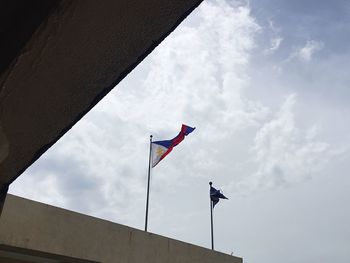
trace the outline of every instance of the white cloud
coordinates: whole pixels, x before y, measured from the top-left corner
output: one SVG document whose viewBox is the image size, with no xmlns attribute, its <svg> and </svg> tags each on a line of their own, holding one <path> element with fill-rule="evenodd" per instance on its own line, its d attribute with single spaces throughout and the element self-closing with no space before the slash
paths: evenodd
<svg viewBox="0 0 350 263">
<path fill-rule="evenodd" d="M 296 57 L 298 58 L 302 61 L 308 62 L 311 61 L 312 58 L 315 53 L 323 49 L 324 45 L 324 43 L 320 41 L 310 40 L 306 42 L 305 46 L 296 51 L 292 56 L 292 57 Z"/>
<path fill-rule="evenodd" d="M 283 40 L 283 38 L 279 36 L 275 37 L 270 40 L 270 46 L 266 51 L 265 49 L 265 54 L 271 54 L 278 50 Z"/>
<path fill-rule="evenodd" d="M 273 51 L 277 50 L 280 46 L 283 40 L 283 38 L 281 37 L 275 37 L 277 38 L 273 38 L 271 41 L 271 45 L 270 50 Z"/>
<path fill-rule="evenodd" d="M 334 153 L 328 143 L 317 141 L 316 137 L 317 131 L 314 125 L 304 131 L 300 129 L 296 126 L 293 110 L 296 102 L 296 95 L 294 94 L 288 96 L 278 112 L 274 115 L 272 119 L 263 124 L 261 128 L 256 133 L 253 151 L 256 156 L 256 162 L 258 166 L 257 171 L 253 176 L 255 182 L 250 186 L 261 187 L 273 187 L 281 185 L 288 185 L 296 183 L 311 177 L 325 167 L 326 163 L 334 157 Z"/>
<path fill-rule="evenodd" d="M 270 47 L 265 50 L 264 53 L 265 55 L 271 54 L 278 50 L 284 39 L 284 38 L 280 36 L 281 32 L 282 31 L 280 27 L 277 27 L 274 21 L 270 19 L 268 22 L 269 25 L 268 30 L 266 28 L 265 30 L 272 34 L 272 35 L 269 40 L 270 40 Z"/>
<path fill-rule="evenodd" d="M 281 32 L 281 28 L 275 25 L 277 24 L 272 20 L 270 19 L 268 20 L 269 28 L 270 28 L 272 32 L 276 34 Z"/>
</svg>

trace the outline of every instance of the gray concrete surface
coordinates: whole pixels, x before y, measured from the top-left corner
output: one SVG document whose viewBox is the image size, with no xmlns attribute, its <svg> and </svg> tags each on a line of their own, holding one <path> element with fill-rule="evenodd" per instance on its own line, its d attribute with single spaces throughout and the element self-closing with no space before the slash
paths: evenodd
<svg viewBox="0 0 350 263">
<path fill-rule="evenodd" d="M 39 252 L 98 262 L 145 263 L 241 263 L 242 259 L 204 248 L 171 239 L 118 224 L 88 216 L 40 203 L 18 197 L 8 194 L 0 220 L 0 247 L 7 247 Z"/>
</svg>

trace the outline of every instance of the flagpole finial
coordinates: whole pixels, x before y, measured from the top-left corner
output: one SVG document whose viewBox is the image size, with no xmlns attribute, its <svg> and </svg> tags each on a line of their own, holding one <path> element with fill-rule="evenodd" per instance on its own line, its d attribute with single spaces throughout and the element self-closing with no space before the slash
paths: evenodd
<svg viewBox="0 0 350 263">
<path fill-rule="evenodd" d="M 212 184 L 211 180 L 209 183 L 210 187 Z"/>
</svg>

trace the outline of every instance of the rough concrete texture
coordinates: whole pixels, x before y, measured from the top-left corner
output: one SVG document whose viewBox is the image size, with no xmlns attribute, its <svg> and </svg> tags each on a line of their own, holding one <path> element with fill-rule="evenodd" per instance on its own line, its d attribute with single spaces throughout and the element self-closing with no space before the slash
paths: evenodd
<svg viewBox="0 0 350 263">
<path fill-rule="evenodd" d="M 100 262 L 157 263 L 237 263 L 241 263 L 242 259 L 186 243 L 167 238 L 103 220 L 84 215 L 36 202 L 8 194 L 0 220 L 0 246 L 6 246 L 48 253 L 80 259 Z"/>
<path fill-rule="evenodd" d="M 120 81 L 172 31 L 202 0 L 106 0 L 102 2 L 93 0 L 61 0 L 38 28 L 9 68 L 0 74 L 0 189 L 13 181 L 30 165 L 68 130 Z"/>
<path fill-rule="evenodd" d="M 22 248 L 5 246 L 0 245 L 0 262 L 3 263 L 96 263 L 98 262 L 78 259 L 76 258 L 67 257 L 59 255 L 51 254 L 38 251 L 21 249 Z"/>
<path fill-rule="evenodd" d="M 5 263 L 31 263 L 29 260 L 29 262 L 27 261 L 14 259 L 2 257 L 0 257 L 0 262 Z"/>
<path fill-rule="evenodd" d="M 60 0 L 2 0 L 0 3 L 0 58 L 0 73 L 7 69 L 16 56 L 24 46 L 36 29 L 49 14 L 51 10 Z"/>
</svg>

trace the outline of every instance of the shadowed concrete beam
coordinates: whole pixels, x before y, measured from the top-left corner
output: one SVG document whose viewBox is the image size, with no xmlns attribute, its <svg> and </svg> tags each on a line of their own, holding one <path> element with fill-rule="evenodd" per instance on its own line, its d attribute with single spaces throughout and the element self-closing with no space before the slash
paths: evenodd
<svg viewBox="0 0 350 263">
<path fill-rule="evenodd" d="M 11 63 L 30 38 L 40 24 L 46 19 L 50 12 L 59 1 L 60 0 L 2 0 L 0 3 L 0 58 L 0 72 L 3 72 Z"/>
<path fill-rule="evenodd" d="M 2 212 L 2 211 L 5 200 L 7 195 L 8 189 L 9 188 L 8 185 L 3 185 L 0 189 L 0 217 Z"/>
<path fill-rule="evenodd" d="M 4 187 L 12 182 L 80 119 L 158 45 L 202 0 L 106 0 L 102 2 L 91 0 L 78 1 L 62 0 L 57 3 L 49 15 L 40 25 L 21 51 L 9 66 L 1 73 L 0 80 L 0 190 L 5 194 Z"/>
</svg>

